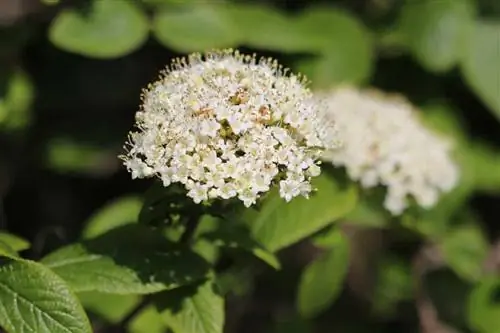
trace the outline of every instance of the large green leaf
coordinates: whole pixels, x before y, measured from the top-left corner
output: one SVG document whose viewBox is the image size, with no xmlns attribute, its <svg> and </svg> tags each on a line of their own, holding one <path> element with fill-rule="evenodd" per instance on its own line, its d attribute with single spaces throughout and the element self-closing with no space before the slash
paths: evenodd
<svg viewBox="0 0 500 333">
<path fill-rule="evenodd" d="M 5 232 L 0 232 L 0 241 L 6 244 L 15 251 L 22 251 L 27 249 L 31 246 L 29 242 L 26 240 L 16 235 Z"/>
<path fill-rule="evenodd" d="M 94 292 L 82 292 L 77 295 L 81 303 L 86 310 L 89 311 L 103 319 L 109 323 L 118 323 L 139 304 L 141 297 L 138 295 L 119 295 Z"/>
<path fill-rule="evenodd" d="M 468 84 L 481 99 L 491 110 L 495 115 L 500 120 L 500 53 L 498 49 L 500 44 L 500 22 L 496 21 L 477 21 L 461 64 L 462 71 Z"/>
<path fill-rule="evenodd" d="M 250 252 L 256 257 L 260 259 L 275 269 L 280 269 L 280 263 L 276 256 L 269 251 L 262 245 L 253 238 L 249 229 L 243 226 L 230 223 L 233 221 L 224 221 L 225 223 L 220 223 L 218 229 L 201 235 L 200 237 L 206 239 L 211 243 L 217 246 L 233 249 L 239 249 Z"/>
<path fill-rule="evenodd" d="M 481 277 L 483 263 L 488 251 L 488 243 L 483 233 L 476 224 L 471 224 L 455 228 L 445 235 L 440 244 L 444 259 L 459 276 L 467 280 L 475 281 Z"/>
<path fill-rule="evenodd" d="M 88 319 L 78 300 L 61 278 L 47 268 L 37 263 L 25 260 L 17 260 L 2 258 L 0 268 L 0 324 L 7 332 L 18 333 L 30 332 L 45 333 L 92 333 Z"/>
<path fill-rule="evenodd" d="M 87 223 L 81 235 L 85 238 L 92 238 L 100 235 L 114 228 L 130 223 L 137 222 L 138 216 L 142 206 L 142 201 L 139 197 L 133 196 L 127 196 L 125 197 L 121 197 L 106 205 L 95 213 Z"/>
<path fill-rule="evenodd" d="M 312 81 L 313 86 L 320 88 L 330 88 L 333 84 L 348 83 L 363 83 L 371 76 L 374 61 L 371 37 L 367 29 L 354 17 L 345 12 L 328 8 L 319 7 L 306 11 L 299 19 L 297 24 L 301 29 L 302 33 L 307 35 L 313 49 L 321 50 L 321 55 L 312 58 L 299 61 L 297 65 L 298 70 L 307 75 Z"/>
<path fill-rule="evenodd" d="M 301 197 L 295 198 L 288 203 L 281 198 L 276 191 L 272 192 L 264 202 L 259 212 L 254 212 L 245 217 L 256 239 L 272 252 L 288 246 L 320 230 L 327 225 L 351 211 L 355 206 L 357 199 L 357 192 L 354 186 L 346 182 L 340 182 L 328 175 L 323 174 L 313 180 L 313 185 L 317 190 L 309 199 Z"/>
<path fill-rule="evenodd" d="M 272 7 L 254 3 L 252 4 L 234 4 L 227 7 L 233 21 L 236 22 L 241 42 L 246 45 L 256 48 L 284 52 L 311 52 L 311 43 L 310 38 L 315 36 L 310 36 L 303 34 L 293 18 Z"/>
<path fill-rule="evenodd" d="M 63 10 L 53 21 L 49 30 L 49 38 L 54 45 L 66 51 L 97 58 L 114 58 L 123 56 L 136 50 L 146 41 L 149 31 L 149 24 L 146 16 L 132 1 L 124 0 L 103 1 L 99 0 L 93 0 L 89 7 L 81 10 L 73 9 Z"/>
<path fill-rule="evenodd" d="M 468 307 L 468 320 L 470 325 L 474 330 L 474 332 L 483 333 L 497 333 L 500 327 L 500 303 L 497 297 L 500 286 L 500 279 L 496 276 L 491 276 L 486 278 L 485 278 L 476 285 L 470 295 Z"/>
<path fill-rule="evenodd" d="M 210 5 L 207 3 L 201 3 L 191 6 L 183 6 L 167 8 L 158 12 L 154 19 L 153 26 L 153 30 L 156 37 L 161 43 L 178 51 L 184 52 L 203 51 L 210 49 L 236 46 L 239 41 L 239 34 L 236 26 L 227 11 L 225 5 Z"/>
<path fill-rule="evenodd" d="M 175 333 L 222 333 L 224 324 L 224 300 L 217 290 L 214 282 L 210 279 L 201 284 L 190 286 L 186 286 L 162 293 L 154 297 L 156 306 L 164 321 Z"/>
<path fill-rule="evenodd" d="M 405 37 L 405 42 L 414 55 L 423 66 L 432 71 L 444 71 L 448 70 L 457 63 L 467 47 L 467 41 L 473 23 L 474 9 L 470 0 L 418 0 L 420 1 L 407 0 L 402 9 L 400 20 L 400 28 Z"/>
<path fill-rule="evenodd" d="M 340 293 L 342 289 L 344 280 L 348 270 L 349 262 L 349 243 L 346 237 L 338 233 L 335 244 L 330 244 L 331 248 L 317 259 L 308 265 L 303 272 L 299 283 L 297 304 L 298 310 L 302 316 L 308 318 L 313 317 L 325 310 L 333 303 Z"/>
<path fill-rule="evenodd" d="M 160 232 L 156 232 L 138 224 L 131 224 L 112 230 L 97 238 L 62 248 L 43 258 L 42 262 L 53 270 L 64 279 L 76 291 L 95 291 L 118 294 L 147 294 L 178 287 L 185 284 L 204 278 L 208 272 L 208 263 L 201 257 L 185 247 L 171 242 L 165 239 Z"/>
</svg>

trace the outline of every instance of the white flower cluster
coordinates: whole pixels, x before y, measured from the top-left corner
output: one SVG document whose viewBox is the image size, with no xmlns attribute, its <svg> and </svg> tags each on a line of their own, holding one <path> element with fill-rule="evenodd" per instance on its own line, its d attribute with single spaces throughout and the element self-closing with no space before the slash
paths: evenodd
<svg viewBox="0 0 500 333">
<path fill-rule="evenodd" d="M 247 206 L 254 204 L 258 198 L 275 184 L 279 184 L 279 194 L 287 201 L 298 195 L 308 196 L 311 190 L 310 178 L 319 175 L 320 171 L 317 161 L 321 151 L 334 149 L 339 145 L 335 125 L 329 114 L 320 112 L 311 94 L 300 77 L 290 75 L 274 61 L 267 59 L 260 60 L 228 50 L 208 53 L 204 55 L 194 54 L 185 59 L 177 59 L 158 81 L 150 85 L 143 93 L 141 110 L 136 114 L 137 130 L 130 135 L 127 155 L 122 157 L 133 178 L 156 176 L 160 178 L 165 186 L 178 182 L 184 185 L 194 202 L 199 203 L 214 198 L 227 199 L 237 197 Z"/>
<path fill-rule="evenodd" d="M 329 110 L 335 118 L 344 142 L 343 148 L 326 154 L 325 159 L 337 166 L 344 166 L 350 178 L 360 182 L 363 187 L 368 188 L 381 184 L 388 187 L 384 207 L 394 215 L 400 215 L 408 205 L 408 195 L 412 196 L 419 205 L 425 208 L 431 208 L 437 201 L 440 193 L 450 191 L 457 183 L 459 170 L 451 159 L 451 144 L 431 132 L 420 124 L 414 109 L 408 102 L 400 98 L 392 98 L 376 92 L 361 91 L 346 87 L 331 92 L 318 94 L 317 98 L 327 105 Z"/>
</svg>

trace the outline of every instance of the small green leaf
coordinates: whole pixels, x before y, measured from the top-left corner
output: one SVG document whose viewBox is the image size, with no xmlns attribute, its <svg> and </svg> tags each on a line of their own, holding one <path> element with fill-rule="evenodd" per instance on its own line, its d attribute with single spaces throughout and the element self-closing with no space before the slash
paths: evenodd
<svg viewBox="0 0 500 333">
<path fill-rule="evenodd" d="M 383 228 L 388 226 L 391 217 L 383 207 L 374 204 L 365 198 L 359 200 L 355 208 L 349 213 L 343 219 L 342 223 L 347 224 L 354 225 L 362 227 L 375 228 Z"/>
<path fill-rule="evenodd" d="M 348 270 L 349 260 L 349 240 L 345 237 L 337 237 L 336 244 L 332 245 L 331 249 L 324 253 L 317 259 L 308 265 L 303 272 L 299 283 L 298 290 L 297 306 L 299 312 L 303 317 L 308 318 L 314 317 L 328 308 L 336 299 L 342 290 L 344 280 Z"/>
<path fill-rule="evenodd" d="M 133 333 L 165 333 L 165 325 L 160 315 L 157 310 L 154 306 L 149 306 L 133 318 L 128 326 L 128 332 Z"/>
<path fill-rule="evenodd" d="M 407 0 L 402 9 L 400 20 L 400 28 L 405 36 L 406 44 L 421 64 L 428 69 L 432 71 L 440 72 L 449 70 L 457 63 L 467 47 L 467 42 L 473 22 L 474 12 L 473 5 L 470 0 L 423 0 L 417 1 Z"/>
<path fill-rule="evenodd" d="M 95 0 L 85 10 L 69 9 L 63 10 L 53 21 L 49 30 L 49 38 L 52 43 L 63 50 L 94 58 L 114 58 L 126 55 L 136 50 L 146 41 L 149 31 L 149 26 L 147 18 L 143 12 L 132 1 L 124 0 L 105 1 Z"/>
<path fill-rule="evenodd" d="M 173 243 L 165 239 L 160 232 L 154 231 L 138 224 L 130 224 L 112 230 L 102 236 L 57 250 L 42 259 L 42 263 L 48 266 L 64 279 L 76 292 L 89 291 L 94 291 L 117 294 L 144 294 L 153 293 L 178 287 L 205 278 L 208 272 L 208 264 L 203 258 L 181 245 Z"/>
<path fill-rule="evenodd" d="M 481 277 L 482 273 L 482 266 L 488 250 L 488 243 L 484 235 L 477 225 L 471 224 L 458 227 L 451 230 L 441 241 L 441 247 L 444 259 L 450 266 L 460 277 L 471 281 L 475 281 Z"/>
<path fill-rule="evenodd" d="M 82 234 L 83 238 L 92 238 L 101 235 L 108 231 L 117 227 L 131 223 L 137 222 L 138 216 L 142 206 L 142 201 L 139 197 L 133 196 L 128 196 L 124 197 L 121 197 L 106 205 L 93 215 L 86 224 Z"/>
<path fill-rule="evenodd" d="M 236 249 L 241 249 L 249 252 L 275 269 L 280 269 L 280 263 L 276 256 L 266 249 L 253 238 L 250 231 L 245 226 L 232 224 L 228 221 L 224 221 L 225 223 L 220 223 L 218 229 L 201 235 L 200 237 L 204 238 L 213 243 L 217 246 Z"/>
<path fill-rule="evenodd" d="M 336 225 L 330 225 L 315 235 L 312 236 L 311 240 L 314 245 L 321 248 L 327 248 L 325 249 L 331 248 L 337 246 L 339 242 L 341 242 L 344 237 L 340 228 Z"/>
<path fill-rule="evenodd" d="M 153 27 L 153 31 L 156 37 L 161 43 L 178 51 L 183 52 L 204 51 L 215 48 L 221 48 L 234 46 L 238 44 L 239 40 L 239 34 L 236 26 L 231 19 L 224 5 L 210 5 L 206 3 L 195 4 L 197 5 L 166 8 L 158 12 L 154 18 Z"/>
<path fill-rule="evenodd" d="M 0 128 L 13 129 L 18 129 L 27 125 L 30 120 L 30 114 L 29 112 L 34 99 L 34 89 L 32 84 L 28 77 L 21 71 L 16 71 L 8 80 L 6 89 L 3 95 L 0 95 Z"/>
<path fill-rule="evenodd" d="M 384 317 L 388 317 L 394 315 L 397 309 L 398 303 L 405 300 L 411 300 L 414 294 L 414 283 L 412 273 L 412 268 L 407 261 L 402 260 L 398 258 L 385 258 L 379 263 L 375 287 L 372 298 L 372 308 L 375 313 Z"/>
<path fill-rule="evenodd" d="M 139 295 L 118 295 L 95 292 L 84 292 L 78 293 L 78 297 L 84 308 L 89 311 L 110 323 L 114 324 L 119 322 L 138 305 L 141 299 Z"/>
<path fill-rule="evenodd" d="M 210 279 L 201 284 L 182 287 L 153 296 L 157 308 L 165 323 L 172 329 L 174 333 L 222 333 L 224 324 L 224 300 L 217 290 L 215 283 Z"/>
<path fill-rule="evenodd" d="M 323 174 L 313 180 L 313 186 L 318 190 L 309 198 L 297 197 L 288 203 L 278 195 L 276 191 L 270 193 L 269 197 L 265 199 L 259 213 L 249 210 L 249 217 L 244 217 L 252 231 L 254 238 L 271 251 L 276 251 L 292 244 L 318 231 L 351 211 L 355 206 L 357 199 L 357 191 L 353 185 L 339 182 L 329 175 Z"/>
<path fill-rule="evenodd" d="M 16 235 L 4 232 L 0 232 L 0 241 L 6 244 L 15 251 L 17 252 L 25 250 L 30 248 L 31 244 L 26 240 Z"/>
<path fill-rule="evenodd" d="M 92 333 L 89 321 L 77 298 L 70 290 L 61 278 L 47 268 L 37 263 L 25 260 L 16 260 L 3 258 L 0 267 L 0 322 L 0 326 L 9 332 L 66 333 Z"/>
<path fill-rule="evenodd" d="M 464 56 L 461 65 L 462 72 L 468 84 L 472 89 L 491 110 L 500 121 L 500 53 L 497 48 L 500 42 L 500 22 L 496 21 L 477 21 L 475 25 Z"/>
<path fill-rule="evenodd" d="M 11 257 L 9 258 L 14 258 L 18 257 L 18 253 L 8 244 L 0 240 L 0 256 Z"/>
<path fill-rule="evenodd" d="M 500 288 L 500 279 L 495 276 L 491 276 L 485 278 L 476 285 L 470 294 L 468 306 L 468 322 L 475 332 L 482 333 L 497 333 L 500 326 L 500 303 L 498 300 L 498 292 Z"/>
<path fill-rule="evenodd" d="M 51 139 L 46 143 L 45 162 L 47 166 L 59 172 L 64 173 L 102 174 L 114 170 L 118 165 L 115 153 L 110 151 L 106 148 L 76 141 L 72 139 L 63 137 L 56 137 Z M 113 160 L 109 161 L 112 155 Z"/>
</svg>

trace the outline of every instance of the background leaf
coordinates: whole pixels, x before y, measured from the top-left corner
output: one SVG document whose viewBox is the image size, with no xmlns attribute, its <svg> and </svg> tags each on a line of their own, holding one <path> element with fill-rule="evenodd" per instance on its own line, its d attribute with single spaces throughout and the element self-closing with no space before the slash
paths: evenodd
<svg viewBox="0 0 500 333">
<path fill-rule="evenodd" d="M 209 49 L 235 46 L 239 41 L 239 36 L 237 28 L 233 23 L 224 5 L 211 5 L 207 3 L 199 3 L 192 6 L 182 6 L 165 9 L 156 14 L 153 24 L 153 31 L 156 37 L 161 43 L 178 51 L 184 52 L 205 51 Z"/>
<path fill-rule="evenodd" d="M 90 324 L 83 309 L 75 296 L 61 278 L 51 271 L 43 266 L 34 262 L 23 260 L 15 260 L 3 258 L 0 268 L 0 321 L 0 326 L 11 332 L 64 333 L 92 333 Z"/>
<path fill-rule="evenodd" d="M 25 250 L 29 248 L 30 248 L 31 244 L 26 240 L 16 235 L 9 233 L 4 232 L 0 232 L 0 241 L 6 244 L 15 251 L 17 252 Z"/>
<path fill-rule="evenodd" d="M 470 294 L 468 308 L 468 320 L 470 324 L 475 330 L 476 332 L 483 333 L 497 332 L 500 325 L 500 303 L 497 298 L 492 296 L 497 295 L 500 287 L 500 278 L 493 276 L 485 278 L 476 285 Z"/>
<path fill-rule="evenodd" d="M 54 45 L 66 51 L 97 58 L 114 58 L 123 56 L 136 50 L 146 41 L 149 31 L 148 21 L 144 13 L 135 5 L 133 1 L 121 0 L 105 1 L 93 0 L 86 10 L 68 9 L 64 10 L 55 18 L 50 27 L 49 38 Z"/>
<path fill-rule="evenodd" d="M 208 264 L 203 258 L 184 247 L 166 240 L 161 234 L 139 225 L 125 225 L 94 239 L 59 249 L 42 259 L 42 262 L 68 282 L 72 289 L 78 292 L 87 291 L 94 291 L 117 294 L 147 294 L 178 287 L 204 278 L 208 272 Z"/>
<path fill-rule="evenodd" d="M 137 222 L 138 216 L 142 206 L 142 201 L 139 197 L 133 196 L 125 196 L 117 199 L 109 203 L 96 212 L 89 220 L 86 224 L 82 234 L 82 238 L 92 238 L 100 235 L 114 228 L 131 223 Z"/>
<path fill-rule="evenodd" d="M 461 68 L 466 81 L 471 88 L 491 110 L 496 117 L 500 120 L 500 53 L 498 50 L 500 31 L 500 22 L 492 21 L 485 21 L 477 20 L 475 25 L 461 63 Z"/>
<path fill-rule="evenodd" d="M 210 279 L 199 285 L 182 287 L 160 294 L 154 298 L 156 306 L 164 321 L 175 333 L 222 333 L 224 322 L 224 300 L 218 293 L 215 283 Z"/>
<path fill-rule="evenodd" d="M 129 333 L 165 333 L 165 325 L 160 315 L 154 306 L 148 306 L 136 316 L 133 318 L 128 326 Z"/>
<path fill-rule="evenodd" d="M 343 284 L 349 265 L 349 243 L 347 237 L 336 237 L 335 244 L 331 243 L 331 248 L 324 253 L 318 258 L 307 266 L 303 272 L 299 282 L 297 304 L 298 310 L 302 316 L 309 318 L 317 315 L 328 308 L 336 299 L 342 290 Z"/>
<path fill-rule="evenodd" d="M 353 185 L 342 184 L 330 176 L 323 174 L 313 180 L 313 186 L 318 190 L 308 199 L 300 197 L 293 199 L 290 203 L 286 203 L 276 192 L 272 192 L 265 200 L 259 212 L 249 218 L 248 224 L 257 240 L 273 252 L 292 244 L 318 231 L 330 223 L 343 216 L 355 207 L 358 193 Z"/>
<path fill-rule="evenodd" d="M 108 294 L 96 292 L 82 292 L 77 295 L 81 303 L 86 310 L 89 311 L 103 319 L 109 323 L 118 323 L 140 303 L 140 296 L 136 295 L 122 295 Z"/>
<path fill-rule="evenodd" d="M 253 238 L 249 230 L 243 226 L 231 225 L 231 221 L 223 221 L 227 223 L 220 223 L 218 229 L 201 235 L 200 237 L 206 239 L 211 243 L 222 247 L 245 250 L 251 253 L 255 256 L 276 269 L 280 269 L 280 263 L 276 256 L 270 252 L 255 240 Z"/>
<path fill-rule="evenodd" d="M 429 70 L 439 72 L 448 70 L 456 64 L 466 49 L 470 30 L 473 24 L 474 12 L 473 3 L 469 0 L 422 0 L 416 1 L 410 0 L 406 0 L 401 12 L 400 23 L 400 28 L 404 36 L 406 44 L 416 58 L 423 66 Z"/>
</svg>

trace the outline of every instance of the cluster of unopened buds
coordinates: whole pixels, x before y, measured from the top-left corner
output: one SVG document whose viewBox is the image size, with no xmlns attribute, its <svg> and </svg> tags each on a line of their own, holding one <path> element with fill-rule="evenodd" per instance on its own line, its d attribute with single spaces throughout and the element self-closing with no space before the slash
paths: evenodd
<svg viewBox="0 0 500 333">
<path fill-rule="evenodd" d="M 271 59 L 258 59 L 229 50 L 190 55 L 187 59 L 177 59 L 163 74 L 160 79 L 143 91 L 141 109 L 136 115 L 136 130 L 130 134 L 126 155 L 122 157 L 133 178 L 158 177 L 166 187 L 173 183 L 183 184 L 192 200 L 197 203 L 218 199 L 237 198 L 249 207 L 273 187 L 278 185 L 280 196 L 288 201 L 299 195 L 307 197 L 312 192 L 311 179 L 320 174 L 320 160 L 326 160 L 346 168 L 349 175 L 367 187 L 379 184 L 389 186 L 386 208 L 398 215 L 406 206 L 406 194 L 412 194 L 422 206 L 431 206 L 437 199 L 437 191 L 448 190 L 456 183 L 456 167 L 449 159 L 447 146 L 418 125 L 403 107 L 395 105 L 374 106 L 375 101 L 358 96 L 353 92 L 316 96 L 308 89 L 304 78 L 290 73 Z M 433 158 L 431 169 L 423 167 L 423 160 L 417 163 L 419 158 Z M 386 108 L 387 114 L 376 110 Z"/>
</svg>

